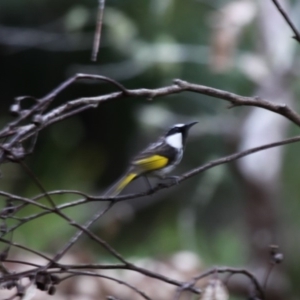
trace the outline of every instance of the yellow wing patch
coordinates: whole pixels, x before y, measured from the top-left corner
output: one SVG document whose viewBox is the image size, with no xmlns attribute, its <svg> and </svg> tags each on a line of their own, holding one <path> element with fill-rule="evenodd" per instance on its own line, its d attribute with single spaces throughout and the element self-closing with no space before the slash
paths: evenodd
<svg viewBox="0 0 300 300">
<path fill-rule="evenodd" d="M 152 155 L 152 156 L 134 161 L 133 164 L 138 167 L 145 170 L 146 171 L 150 171 L 163 168 L 163 167 L 167 166 L 168 162 L 168 158 L 158 155 Z"/>
<path fill-rule="evenodd" d="M 118 185 L 114 193 L 112 194 L 116 195 L 120 193 L 133 179 L 138 175 L 134 173 L 130 173 L 124 177 Z"/>
</svg>

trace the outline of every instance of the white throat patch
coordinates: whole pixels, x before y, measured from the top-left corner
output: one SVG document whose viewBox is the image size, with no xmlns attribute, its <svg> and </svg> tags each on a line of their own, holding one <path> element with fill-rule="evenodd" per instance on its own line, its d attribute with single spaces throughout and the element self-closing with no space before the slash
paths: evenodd
<svg viewBox="0 0 300 300">
<path fill-rule="evenodd" d="M 170 146 L 175 148 L 177 149 L 181 149 L 182 147 L 182 134 L 180 133 L 176 133 L 172 135 L 166 137 L 166 141 Z"/>
</svg>

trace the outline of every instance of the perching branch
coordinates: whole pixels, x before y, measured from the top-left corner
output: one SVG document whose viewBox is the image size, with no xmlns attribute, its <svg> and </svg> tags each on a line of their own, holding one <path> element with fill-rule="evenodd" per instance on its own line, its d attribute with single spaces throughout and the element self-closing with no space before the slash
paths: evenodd
<svg viewBox="0 0 300 300">
<path fill-rule="evenodd" d="M 138 198 L 155 194 L 156 193 L 163 189 L 170 188 L 181 183 L 186 180 L 212 168 L 220 165 L 228 163 L 257 152 L 276 147 L 298 142 L 300 141 L 300 135 L 280 141 L 253 148 L 243 151 L 211 161 L 189 171 L 179 176 L 176 182 L 172 181 L 159 183 L 156 187 L 146 191 L 132 194 L 122 195 L 115 197 L 97 196 L 89 195 L 80 191 L 72 190 L 60 190 L 47 192 L 48 196 L 70 194 L 79 195 L 83 197 L 83 199 L 76 200 L 56 206 L 58 210 L 64 209 L 85 204 L 89 202 L 99 202 L 99 201 L 115 203 Z M 34 204 L 44 209 L 42 212 L 24 217 L 19 224 L 13 226 L 7 229 L 6 233 L 13 231 L 28 222 L 36 219 L 53 212 L 53 210 L 41 205 L 37 202 L 32 201 L 29 199 L 20 197 L 0 191 L 0 196 L 10 197 L 15 200 L 25 202 L 25 204 Z M 36 201 L 45 197 L 45 194 L 41 194 L 32 198 Z"/>
</svg>

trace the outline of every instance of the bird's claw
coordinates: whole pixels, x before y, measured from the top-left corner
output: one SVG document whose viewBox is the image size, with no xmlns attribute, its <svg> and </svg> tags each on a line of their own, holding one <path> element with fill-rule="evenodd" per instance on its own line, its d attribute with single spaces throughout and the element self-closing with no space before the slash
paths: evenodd
<svg viewBox="0 0 300 300">
<path fill-rule="evenodd" d="M 178 176 L 169 176 L 165 178 L 168 179 L 174 180 L 175 184 L 178 185 L 179 183 L 179 181 L 180 177 Z"/>
</svg>

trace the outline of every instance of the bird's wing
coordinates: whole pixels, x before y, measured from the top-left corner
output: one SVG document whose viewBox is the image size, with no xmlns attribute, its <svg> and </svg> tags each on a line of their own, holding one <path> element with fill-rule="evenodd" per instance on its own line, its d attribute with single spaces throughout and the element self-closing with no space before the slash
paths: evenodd
<svg viewBox="0 0 300 300">
<path fill-rule="evenodd" d="M 141 173 L 159 169 L 163 168 L 168 165 L 173 158 L 172 148 L 171 150 L 170 147 L 163 142 L 163 139 L 159 139 L 158 142 L 151 144 L 143 151 L 138 155 L 135 157 L 131 163 L 132 167 L 135 169 L 141 170 Z"/>
<path fill-rule="evenodd" d="M 167 166 L 169 159 L 163 156 L 159 155 L 154 154 L 156 155 L 151 155 L 147 157 L 133 161 L 132 164 L 133 166 L 146 172 L 163 168 L 163 167 Z"/>
<path fill-rule="evenodd" d="M 169 159 L 164 156 L 164 145 L 163 140 L 159 139 L 157 143 L 150 144 L 147 148 L 134 158 L 129 168 L 123 177 L 112 186 L 105 194 L 107 196 L 112 197 L 116 196 L 132 181 L 141 175 L 148 172 L 163 168 L 168 165 Z"/>
</svg>

